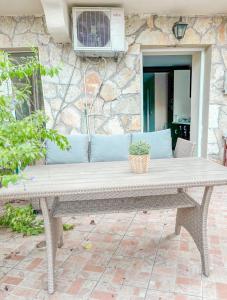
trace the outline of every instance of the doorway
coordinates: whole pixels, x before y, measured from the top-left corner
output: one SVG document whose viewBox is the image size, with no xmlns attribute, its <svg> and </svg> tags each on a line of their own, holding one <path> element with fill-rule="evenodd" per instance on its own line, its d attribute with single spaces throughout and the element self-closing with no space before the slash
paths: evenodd
<svg viewBox="0 0 227 300">
<path fill-rule="evenodd" d="M 144 58 L 143 75 L 143 84 L 144 98 L 143 96 L 144 131 L 155 131 L 168 128 L 171 130 L 173 150 L 175 148 L 176 142 L 178 137 L 190 140 L 191 108 L 191 72 L 192 58 L 190 55 L 184 56 L 179 56 L 173 55 L 171 56 L 148 56 Z"/>
<path fill-rule="evenodd" d="M 143 69 L 141 70 L 143 74 L 142 79 L 142 88 L 143 102 L 141 108 L 142 113 L 141 116 L 143 127 L 143 131 L 152 131 L 170 128 L 173 139 L 173 146 L 175 145 L 177 137 L 181 137 L 193 141 L 196 145 L 196 156 L 200 156 L 207 157 L 207 151 L 208 123 L 209 105 L 210 74 L 211 62 L 211 47 L 203 48 L 185 48 L 176 48 L 144 49 L 142 52 Z M 150 97 L 149 101 L 146 99 Z"/>
</svg>

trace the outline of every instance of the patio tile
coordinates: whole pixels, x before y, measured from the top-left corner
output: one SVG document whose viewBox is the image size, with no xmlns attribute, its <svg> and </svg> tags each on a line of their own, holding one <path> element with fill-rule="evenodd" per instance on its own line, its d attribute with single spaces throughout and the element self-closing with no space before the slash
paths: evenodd
<svg viewBox="0 0 227 300">
<path fill-rule="evenodd" d="M 226 295 L 227 289 L 227 269 L 223 268 L 216 267 L 212 267 L 210 272 L 210 276 L 208 277 L 202 276 L 203 298 L 207 300 L 212 300 L 210 299 L 218 300 L 227 299 L 227 293 Z"/>
<path fill-rule="evenodd" d="M 93 231 L 101 221 L 104 217 L 103 215 L 90 215 L 86 216 L 78 216 L 70 218 L 67 222 L 67 224 L 73 224 L 76 231 L 89 232 Z"/>
<path fill-rule="evenodd" d="M 202 296 L 202 285 L 201 280 L 193 277 L 189 278 L 189 277 L 178 276 L 177 274 L 175 285 L 175 292 L 178 293 L 186 294 L 194 296 Z"/>
<path fill-rule="evenodd" d="M 3 228 L 0 228 L 0 243 L 8 241 L 13 238 L 17 235 L 14 231 L 13 233 L 10 229 Z"/>
<path fill-rule="evenodd" d="M 120 285 L 127 285 L 137 287 L 147 288 L 151 274 L 153 265 L 153 260 L 151 259 L 132 258 L 120 256 L 114 256 L 110 261 L 107 268 L 102 277 L 99 283 L 101 286 L 105 283 L 110 283 L 111 285 L 116 287 Z"/>
<path fill-rule="evenodd" d="M 87 243 L 91 243 L 91 249 L 88 251 L 94 252 L 98 252 L 103 253 L 101 252 L 107 253 L 111 253 L 115 252 L 119 244 L 122 239 L 122 236 L 117 234 L 115 234 L 103 233 L 105 234 L 93 232 L 89 234 L 84 242 L 86 245 L 86 241 Z"/>
<path fill-rule="evenodd" d="M 67 292 L 69 294 L 71 294 L 77 297 L 84 298 L 89 296 L 92 290 L 95 286 L 97 282 L 95 281 L 86 280 L 81 278 L 76 278 L 71 284 Z"/>
<path fill-rule="evenodd" d="M 145 297 L 146 293 L 146 289 L 136 287 L 132 286 L 122 286 L 122 287 L 119 292 L 117 296 L 117 299 L 119 300 L 123 299 L 138 300 L 143 300 Z"/>
<path fill-rule="evenodd" d="M 174 269 L 172 273 L 168 272 L 163 272 L 157 273 L 153 272 L 150 279 L 149 285 L 149 289 L 151 289 L 166 292 L 174 292 L 175 285 L 176 271 Z"/>
<path fill-rule="evenodd" d="M 212 281 L 206 280 L 208 281 L 203 281 L 202 283 L 203 295 L 203 299 L 210 300 L 216 300 L 217 298 L 217 294 L 216 283 L 210 282 Z"/>
<path fill-rule="evenodd" d="M 147 293 L 145 300 L 202 300 L 202 298 L 200 297 L 183 294 L 175 293 L 167 293 L 156 291 L 149 290 Z"/>
<path fill-rule="evenodd" d="M 152 239 L 152 236 L 150 239 L 137 237 L 131 237 L 125 236 L 122 240 L 116 252 L 116 255 L 120 256 L 141 257 L 141 258 L 145 257 L 154 258 L 155 255 L 157 250 L 158 244 L 158 240 L 156 239 Z"/>
<path fill-rule="evenodd" d="M 130 220 L 134 219 L 137 213 L 135 212 L 121 212 L 117 213 L 112 213 L 103 215 L 104 220 L 118 220 L 116 221 L 121 220 L 130 219 Z"/>
<path fill-rule="evenodd" d="M 150 210 L 146 211 L 141 211 L 137 213 L 134 219 L 135 221 L 142 222 L 149 222 L 158 223 L 162 222 L 163 223 L 166 218 L 167 210 Z"/>
<path fill-rule="evenodd" d="M 63 277 L 63 275 L 66 280 L 73 280 L 77 277 L 84 279 L 94 280 L 98 280 L 104 272 L 109 261 L 111 256 L 112 255 L 104 253 L 102 254 L 98 254 L 84 250 L 84 251 L 72 253 L 72 254 L 57 271 L 56 275 L 59 279 Z"/>
<path fill-rule="evenodd" d="M 18 286 L 19 287 L 17 287 L 12 291 L 12 295 L 14 295 L 20 299 L 21 299 L 21 297 L 25 298 L 26 299 L 35 299 L 37 295 L 39 292 L 39 290 L 31 289 Z"/>
<path fill-rule="evenodd" d="M 43 291 L 43 289 L 37 296 L 37 300 L 84 300 L 89 298 L 86 298 L 84 299 L 79 297 L 79 298 L 74 295 L 72 295 L 65 293 L 57 291 L 54 294 L 50 295 L 49 295 L 47 291 Z"/>
<path fill-rule="evenodd" d="M 14 300 L 18 299 L 25 300 L 35 299 L 44 300 L 58 299 L 63 300 L 91 300 L 95 299 L 140 300 L 144 299 L 149 300 L 227 300 L 227 215 L 226 188 L 217 188 L 214 193 L 209 212 L 208 223 L 208 234 L 210 261 L 210 277 L 201 276 L 201 266 L 200 255 L 191 237 L 183 227 L 179 236 L 174 235 L 176 210 L 155 211 L 109 214 L 98 216 L 91 216 L 68 218 L 63 222 L 75 224 L 75 229 L 64 233 L 64 247 L 57 252 L 56 279 L 56 294 L 48 295 L 47 290 L 46 249 L 37 249 L 36 244 L 44 239 L 43 235 L 36 237 L 25 237 L 0 228 L 0 281 L 0 299 Z M 193 192 L 199 200 L 202 192 L 194 190 Z M 90 220 L 95 220 L 95 224 L 90 224 Z M 87 242 L 91 247 L 86 249 Z"/>
<path fill-rule="evenodd" d="M 142 238 L 146 238 L 159 239 L 163 230 L 163 225 L 162 223 L 158 223 L 150 222 L 147 220 L 142 221 L 134 220 L 129 227 L 126 233 L 127 236 L 133 236 Z"/>
<path fill-rule="evenodd" d="M 86 238 L 88 236 L 89 232 L 86 232 L 80 231 L 76 228 L 73 230 L 67 231 L 63 233 L 63 244 L 62 249 L 74 249 L 78 248 L 81 244 Z"/>
<path fill-rule="evenodd" d="M 95 289 L 91 294 L 89 298 L 91 299 L 102 300 L 113 300 L 117 299 L 117 291 L 113 292 L 108 292 L 97 289 Z"/>
<path fill-rule="evenodd" d="M 96 300 L 110 300 L 114 299 L 119 300 L 144 300 L 146 293 L 146 289 L 130 286 L 120 286 L 117 288 L 112 288 L 112 289 L 104 285 L 105 286 L 97 286 L 91 294 L 89 298 L 89 299 Z"/>
<path fill-rule="evenodd" d="M 5 256 L 0 256 L 0 262 L 1 260 L 0 265 L 1 267 L 12 268 L 14 267 L 22 261 L 23 261 L 24 258 L 26 258 L 26 256 L 15 255 L 14 254 L 12 258 L 7 258 L 10 256 L 6 255 L 3 255 Z M 9 255 L 11 255 L 10 253 Z M 13 252 L 12 253 L 13 255 Z"/>
<path fill-rule="evenodd" d="M 113 219 L 109 218 L 104 218 L 96 227 L 94 230 L 94 232 L 99 233 L 105 233 L 122 235 L 123 236 L 128 228 L 131 222 L 131 218 L 117 218 Z"/>
<path fill-rule="evenodd" d="M 46 253 L 46 249 L 39 249 L 35 248 L 31 253 L 14 267 L 18 270 L 24 270 L 38 272 L 46 272 L 47 264 Z M 71 253 L 70 249 L 66 249 L 60 248 L 62 249 L 58 249 L 57 253 L 56 262 L 56 268 L 59 268 L 62 264 L 71 254 Z"/>
<path fill-rule="evenodd" d="M 13 269 L 7 273 L 5 277 L 1 279 L 1 284 L 5 284 L 5 286 L 13 285 L 16 286 L 27 289 L 33 289 L 38 290 L 44 288 L 46 283 L 46 274 L 43 272 L 39 272 L 41 273 L 27 271 L 21 270 Z"/>
</svg>

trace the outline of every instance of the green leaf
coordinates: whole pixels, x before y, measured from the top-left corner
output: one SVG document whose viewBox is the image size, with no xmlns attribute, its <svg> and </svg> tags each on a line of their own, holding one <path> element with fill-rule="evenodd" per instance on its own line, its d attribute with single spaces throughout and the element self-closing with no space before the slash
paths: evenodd
<svg viewBox="0 0 227 300">
<path fill-rule="evenodd" d="M 22 207 L 13 206 L 10 204 L 6 204 L 4 207 L 4 213 L 0 218 L 0 226 L 9 228 L 13 231 L 24 234 L 25 235 L 37 235 L 43 233 L 44 231 L 43 221 L 41 220 L 37 220 L 37 217 L 33 210 L 31 205 L 22 206 Z"/>
<path fill-rule="evenodd" d="M 63 224 L 63 230 L 66 231 L 72 230 L 74 227 L 74 225 L 72 224 L 65 224 L 67 223 Z"/>
<path fill-rule="evenodd" d="M 129 148 L 129 151 L 130 155 L 148 155 L 150 151 L 150 145 L 147 143 L 143 141 L 137 141 L 139 142 L 132 143 Z"/>
</svg>

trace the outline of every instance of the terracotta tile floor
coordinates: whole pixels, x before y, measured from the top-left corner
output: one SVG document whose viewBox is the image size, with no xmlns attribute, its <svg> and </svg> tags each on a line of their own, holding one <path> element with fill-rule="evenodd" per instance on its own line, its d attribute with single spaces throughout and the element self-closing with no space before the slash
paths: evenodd
<svg viewBox="0 0 227 300">
<path fill-rule="evenodd" d="M 50 297 L 47 292 L 47 280 L 45 250 L 36 249 L 37 242 L 44 240 L 44 236 L 32 237 L 23 237 L 8 230 L 0 230 L 0 299 L 43 299 L 66 300 L 70 299 L 119 300 L 207 300 L 227 300 L 227 188 L 220 187 L 215 189 L 213 195 L 209 212 L 208 226 L 211 275 L 207 278 L 201 274 L 200 257 L 194 243 L 184 229 L 179 236 L 173 235 L 176 211 L 153 211 L 133 213 L 125 213 L 78 217 L 71 218 L 63 221 L 75 224 L 75 230 L 64 233 L 64 247 L 58 251 L 56 270 L 56 293 Z M 195 197 L 200 197 L 202 191 L 198 189 L 192 191 Z M 91 243 L 91 249 L 86 250 L 85 244 Z"/>
</svg>

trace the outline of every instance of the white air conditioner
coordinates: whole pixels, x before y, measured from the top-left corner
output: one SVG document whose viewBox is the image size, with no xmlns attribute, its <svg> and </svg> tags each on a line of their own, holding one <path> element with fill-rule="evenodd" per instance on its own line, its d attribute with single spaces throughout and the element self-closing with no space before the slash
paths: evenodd
<svg viewBox="0 0 227 300">
<path fill-rule="evenodd" d="M 78 55 L 92 57 L 98 57 L 102 56 L 109 57 L 114 57 L 125 51 L 125 34 L 124 11 L 122 8 L 113 8 L 105 7 L 107 8 L 89 7 L 75 7 L 72 9 L 73 23 L 73 31 L 74 49 Z"/>
</svg>

